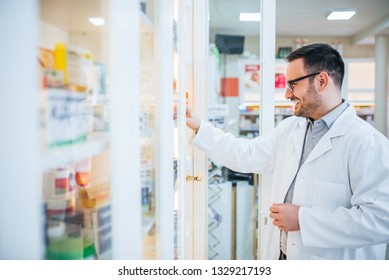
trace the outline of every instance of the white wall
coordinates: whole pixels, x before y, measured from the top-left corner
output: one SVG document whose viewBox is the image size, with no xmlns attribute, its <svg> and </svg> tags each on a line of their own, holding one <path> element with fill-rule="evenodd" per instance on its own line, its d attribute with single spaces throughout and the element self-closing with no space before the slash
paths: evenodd
<svg viewBox="0 0 389 280">
<path fill-rule="evenodd" d="M 69 34 L 63 30 L 60 29 L 54 26 L 48 24 L 44 22 L 40 21 L 39 23 L 40 31 L 40 36 L 39 47 L 45 48 L 48 49 L 54 49 L 55 44 L 59 42 L 61 42 L 67 44 L 69 43 Z"/>
</svg>

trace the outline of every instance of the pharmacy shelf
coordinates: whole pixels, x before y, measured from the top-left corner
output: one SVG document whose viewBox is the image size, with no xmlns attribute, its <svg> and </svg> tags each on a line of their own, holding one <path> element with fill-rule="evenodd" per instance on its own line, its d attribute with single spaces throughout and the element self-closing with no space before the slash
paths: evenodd
<svg viewBox="0 0 389 280">
<path fill-rule="evenodd" d="M 70 145 L 62 146 L 61 147 L 49 148 L 43 151 L 43 156 L 42 171 L 44 171 L 61 166 L 87 158 L 97 155 L 109 149 L 109 138 L 108 133 L 104 132 L 95 132 L 89 136 L 87 141 L 82 142 Z"/>
<path fill-rule="evenodd" d="M 358 107 L 360 106 L 375 107 L 375 105 L 374 101 L 352 101 L 348 100 L 349 103 L 354 106 Z"/>
<path fill-rule="evenodd" d="M 259 111 L 251 111 L 249 112 L 241 112 L 240 115 L 243 116 L 257 116 L 259 115 Z"/>
</svg>

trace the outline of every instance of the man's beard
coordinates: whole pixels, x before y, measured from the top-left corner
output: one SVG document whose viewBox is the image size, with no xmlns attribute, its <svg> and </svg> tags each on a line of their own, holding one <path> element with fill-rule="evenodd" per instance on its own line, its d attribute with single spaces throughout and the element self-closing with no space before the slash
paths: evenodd
<svg viewBox="0 0 389 280">
<path fill-rule="evenodd" d="M 316 90 L 313 83 L 311 83 L 305 94 L 303 98 L 299 100 L 298 104 L 299 108 L 293 112 L 295 115 L 301 117 L 312 117 L 317 111 L 321 106 L 322 102 L 320 98 L 320 96 Z"/>
</svg>

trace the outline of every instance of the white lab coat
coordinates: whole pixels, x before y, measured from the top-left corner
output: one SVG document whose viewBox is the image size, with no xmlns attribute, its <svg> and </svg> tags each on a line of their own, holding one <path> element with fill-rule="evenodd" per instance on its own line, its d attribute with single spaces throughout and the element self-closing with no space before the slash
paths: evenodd
<svg viewBox="0 0 389 280">
<path fill-rule="evenodd" d="M 288 259 L 384 259 L 386 244 L 389 240 L 389 140 L 368 124 L 358 117 L 353 107 L 349 106 L 338 118 L 329 130 L 317 144 L 301 167 L 296 179 L 292 203 L 300 205 L 299 215 L 300 231 L 292 231 L 288 233 L 287 245 Z M 282 203 L 298 169 L 307 123 L 306 119 L 293 116 L 284 120 L 270 133 L 252 140 L 236 138 L 231 133 L 225 133 L 206 122 L 202 122 L 199 130 L 192 140 L 193 145 L 203 151 L 214 161 L 238 172 L 251 173 L 272 173 L 271 203 Z M 264 251 L 264 259 L 278 259 L 280 248 L 280 230 L 270 223 L 264 237 L 267 245 Z"/>
</svg>

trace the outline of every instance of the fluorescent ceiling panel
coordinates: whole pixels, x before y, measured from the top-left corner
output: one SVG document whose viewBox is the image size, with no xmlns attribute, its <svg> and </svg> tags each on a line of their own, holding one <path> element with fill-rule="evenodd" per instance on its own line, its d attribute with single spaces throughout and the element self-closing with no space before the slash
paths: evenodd
<svg viewBox="0 0 389 280">
<path fill-rule="evenodd" d="M 349 11 L 333 11 L 327 16 L 327 20 L 349 20 L 354 14 L 355 16 L 356 11 L 352 10 L 347 10 Z"/>
<path fill-rule="evenodd" d="M 88 19 L 90 23 L 91 23 L 96 26 L 101 26 L 105 24 L 105 19 L 100 17 L 92 17 Z"/>
<path fill-rule="evenodd" d="M 260 13 L 240 13 L 240 18 L 239 16 L 240 21 L 260 21 L 261 17 Z"/>
</svg>

